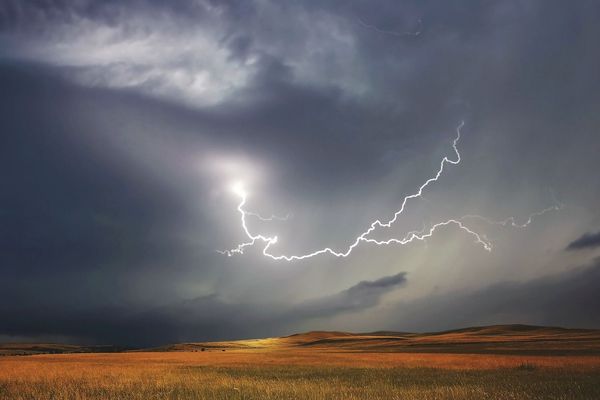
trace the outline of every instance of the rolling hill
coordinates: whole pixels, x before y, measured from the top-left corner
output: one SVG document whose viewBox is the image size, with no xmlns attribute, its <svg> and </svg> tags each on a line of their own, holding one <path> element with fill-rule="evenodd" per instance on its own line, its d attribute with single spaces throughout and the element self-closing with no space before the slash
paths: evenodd
<svg viewBox="0 0 600 400">
<path fill-rule="evenodd" d="M 184 343 L 164 346 L 152 350 L 156 351 L 187 351 L 240 350 L 313 349 L 323 351 L 392 352 L 453 353 L 543 354 L 600 354 L 600 330 L 576 329 L 522 325 L 493 325 L 495 326 L 474 327 L 440 332 L 426 333 L 386 332 L 357 333 L 322 331 L 315 331 L 282 337 L 214 342 Z"/>
<path fill-rule="evenodd" d="M 334 352 L 387 352 L 420 353 L 521 354 L 558 355 L 583 354 L 600 355 L 600 330 L 576 329 L 523 325 L 494 325 L 428 333 L 416 333 L 381 331 L 365 333 L 355 333 L 332 331 L 314 331 L 281 337 L 210 342 L 179 343 L 154 348 L 130 350 L 113 346 L 83 346 L 63 344 L 6 343 L 0 345 L 0 355 L 22 355 L 76 353 L 98 353 L 132 351 L 173 352 L 217 351 L 286 350 L 312 350 Z"/>
</svg>

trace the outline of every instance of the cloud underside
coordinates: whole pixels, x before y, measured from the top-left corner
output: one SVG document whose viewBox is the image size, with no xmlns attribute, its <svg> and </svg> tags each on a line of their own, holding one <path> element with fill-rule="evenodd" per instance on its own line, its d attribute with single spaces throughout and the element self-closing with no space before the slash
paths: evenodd
<svg viewBox="0 0 600 400">
<path fill-rule="evenodd" d="M 363 281 L 345 290 L 333 295 L 321 298 L 306 301 L 292 308 L 290 313 L 295 319 L 299 318 L 302 319 L 333 316 L 340 313 L 357 311 L 376 306 L 379 302 L 382 295 L 395 289 L 406 283 L 406 273 L 402 272 L 395 275 L 381 278 L 374 281 Z"/>
<path fill-rule="evenodd" d="M 406 281 L 405 272 L 373 281 L 362 281 L 347 289 L 332 295 L 314 299 L 295 305 L 275 305 L 271 304 L 249 305 L 238 304 L 225 301 L 214 295 L 206 296 L 145 311 L 129 312 L 125 309 L 114 307 L 86 311 L 76 310 L 64 310 L 57 313 L 40 313 L 40 309 L 25 309 L 16 314 L 14 309 L 0 307 L 0 315 L 4 315 L 6 324 L 6 334 L 25 337 L 46 336 L 73 336 L 87 342 L 106 342 L 133 346 L 154 345 L 173 342 L 215 339 L 233 339 L 259 335 L 267 336 L 272 330 L 283 329 L 288 323 L 323 318 L 364 310 L 378 305 L 382 296 L 402 286 Z"/>
<path fill-rule="evenodd" d="M 600 247 L 600 232 L 595 233 L 586 233 L 570 243 L 566 248 L 568 250 L 572 250 L 591 249 L 595 248 Z"/>
<path fill-rule="evenodd" d="M 0 308 L 9 334 L 22 336 L 49 335 L 73 335 L 82 341 L 120 344 L 134 346 L 155 345 L 173 342 L 252 337 L 264 337 L 277 330 L 289 333 L 289 322 L 311 321 L 313 329 L 319 329 L 319 321 L 345 313 L 358 312 L 378 305 L 382 296 L 405 284 L 405 274 L 401 273 L 370 282 L 366 281 L 333 295 L 315 299 L 295 306 L 277 306 L 272 304 L 246 305 L 224 302 L 216 296 L 208 296 L 151 310 L 132 313 L 120 308 L 95 309 L 88 311 L 62 311 L 44 312 L 28 309 L 16 314 L 4 305 Z M 558 326 L 596 327 L 600 324 L 600 303 L 596 289 L 600 283 L 600 259 L 592 265 L 578 268 L 568 272 L 520 283 L 512 282 L 499 283 L 479 290 L 446 293 L 411 302 L 399 302 L 389 305 L 384 312 L 389 314 L 389 320 L 380 328 L 401 331 L 432 331 L 478 325 L 509 323 L 523 323 Z"/>
</svg>

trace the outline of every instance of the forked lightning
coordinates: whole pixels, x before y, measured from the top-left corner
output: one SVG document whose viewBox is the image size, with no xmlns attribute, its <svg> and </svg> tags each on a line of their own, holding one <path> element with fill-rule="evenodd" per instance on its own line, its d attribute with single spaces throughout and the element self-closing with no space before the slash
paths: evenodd
<svg viewBox="0 0 600 400">
<path fill-rule="evenodd" d="M 467 215 L 459 219 L 450 219 L 434 224 L 428 229 L 424 228 L 420 231 L 411 231 L 401 238 L 392 238 L 384 240 L 379 240 L 367 237 L 378 228 L 390 228 L 404 212 L 409 200 L 422 197 L 423 191 L 431 184 L 439 179 L 447 164 L 458 165 L 461 161 L 461 156 L 458 150 L 457 145 L 461 137 L 461 130 L 464 124 L 462 120 L 456 129 L 456 136 L 452 143 L 452 147 L 456 157 L 452 159 L 445 156 L 441 161 L 439 167 L 435 174 L 421 185 L 416 192 L 405 197 L 400 206 L 391 219 L 385 222 L 376 220 L 350 244 L 343 250 L 337 251 L 329 247 L 322 248 L 309 253 L 298 255 L 272 254 L 271 249 L 278 241 L 278 236 L 267 236 L 260 234 L 253 234 L 248 227 L 246 219 L 250 215 L 264 221 L 276 219 L 283 220 L 288 219 L 274 216 L 266 218 L 244 209 L 248 196 L 242 184 L 238 183 L 233 186 L 233 192 L 241 198 L 236 211 L 240 212 L 242 229 L 248 240 L 229 250 L 219 251 L 219 253 L 231 256 L 235 254 L 243 254 L 246 248 L 253 246 L 259 242 L 263 242 L 262 254 L 274 260 L 287 261 L 302 260 L 320 255 L 328 254 L 337 257 L 348 257 L 357 246 L 362 242 L 380 246 L 394 244 L 405 245 L 416 240 L 422 241 L 432 236 L 437 229 L 447 226 L 453 225 L 464 231 L 469 235 L 473 237 L 474 241 L 488 251 L 492 251 L 492 245 L 485 235 L 479 233 L 465 225 L 463 219 L 479 219 L 491 224 L 496 224 L 523 228 L 529 225 L 535 217 L 550 211 L 560 209 L 562 205 L 550 207 L 530 215 L 528 220 L 522 224 L 516 223 L 515 218 L 511 217 L 503 221 L 494 221 L 478 215 Z"/>
</svg>

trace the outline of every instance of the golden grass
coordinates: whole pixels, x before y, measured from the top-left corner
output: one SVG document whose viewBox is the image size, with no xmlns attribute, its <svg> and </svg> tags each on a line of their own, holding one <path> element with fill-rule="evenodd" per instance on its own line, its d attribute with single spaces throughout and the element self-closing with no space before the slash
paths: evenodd
<svg viewBox="0 0 600 400">
<path fill-rule="evenodd" d="M 338 352 L 317 350 L 282 349 L 278 350 L 253 350 L 189 352 L 135 352 L 129 353 L 40 355 L 21 357 L 0 357 L 0 399 L 8 399 L 279 399 L 586 399 L 600 398 L 600 356 L 530 356 L 466 354 L 441 354 Z"/>
</svg>

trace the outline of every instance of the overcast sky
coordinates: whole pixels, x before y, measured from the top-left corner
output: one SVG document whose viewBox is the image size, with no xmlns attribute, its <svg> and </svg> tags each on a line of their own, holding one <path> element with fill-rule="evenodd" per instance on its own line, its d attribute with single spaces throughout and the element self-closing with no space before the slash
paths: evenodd
<svg viewBox="0 0 600 400">
<path fill-rule="evenodd" d="M 304 330 L 403 331 L 441 330 L 481 324 L 521 323 L 600 328 L 600 176 L 600 24 L 600 4 L 595 0 L 417 1 L 289 1 L 245 0 L 27 1 L 0 2 L 0 340 L 49 340 L 141 346 L 172 342 L 284 335 Z M 460 164 L 445 163 L 438 180 L 425 187 L 421 196 L 408 200 L 404 211 L 390 228 L 376 228 L 369 239 L 403 238 L 411 231 L 429 232 L 435 224 L 453 219 L 475 234 L 452 223 L 434 230 L 428 239 L 384 246 L 361 242 L 347 258 L 326 254 L 290 262 L 273 260 L 261 254 L 266 244 L 260 241 L 229 257 L 218 252 L 247 241 L 237 209 L 240 199 L 231 186 L 241 181 L 247 196 L 245 211 L 289 217 L 266 222 L 248 215 L 249 232 L 279 239 L 267 251 L 274 255 L 303 255 L 325 247 L 344 252 L 374 220 L 389 221 L 405 199 L 439 171 L 441 159 L 457 160 L 452 145 L 461 124 Z M 488 252 L 474 234 L 493 247 Z"/>
</svg>

